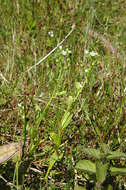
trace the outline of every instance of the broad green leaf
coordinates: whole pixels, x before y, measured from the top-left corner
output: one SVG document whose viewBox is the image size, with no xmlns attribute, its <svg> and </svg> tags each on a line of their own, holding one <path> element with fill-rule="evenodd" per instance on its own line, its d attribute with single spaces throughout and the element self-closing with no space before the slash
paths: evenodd
<svg viewBox="0 0 126 190">
<path fill-rule="evenodd" d="M 61 143 L 61 139 L 60 135 L 53 132 L 51 132 L 50 135 L 51 138 L 54 142 L 57 147 L 59 147 L 59 146 Z"/>
<path fill-rule="evenodd" d="M 103 183 L 106 178 L 108 166 L 108 163 L 104 164 L 101 163 L 101 161 L 97 161 L 96 164 L 96 178 L 98 183 L 101 184 Z"/>
<path fill-rule="evenodd" d="M 113 176 L 119 175 L 124 176 L 126 176 L 126 168 L 122 168 L 114 167 L 110 167 L 110 174 Z"/>
<path fill-rule="evenodd" d="M 95 174 L 96 172 L 96 167 L 95 163 L 94 163 L 89 160 L 80 160 L 76 165 L 76 169 L 78 169 L 82 170 L 87 173 L 90 174 Z"/>
<path fill-rule="evenodd" d="M 126 154 L 122 152 L 121 153 L 118 149 L 118 151 L 113 151 L 109 152 L 109 155 L 105 158 L 110 159 L 115 159 L 126 158 Z"/>
<path fill-rule="evenodd" d="M 66 128 L 69 124 L 72 118 L 72 114 L 69 112 L 65 112 L 65 113 L 61 122 L 61 129 L 62 129 Z"/>
<path fill-rule="evenodd" d="M 56 152 L 54 152 L 50 158 L 49 161 L 49 167 L 51 167 L 52 168 L 55 163 L 59 158 Z"/>
<path fill-rule="evenodd" d="M 101 159 L 101 153 L 99 149 L 88 148 L 84 148 L 84 153 L 92 157 L 97 159 Z"/>
<path fill-rule="evenodd" d="M 57 161 L 58 161 L 59 158 L 56 152 L 54 152 L 50 158 L 49 161 L 49 167 L 45 177 L 45 180 L 47 180 L 48 176 L 50 172 L 50 171 L 55 163 Z"/>
</svg>

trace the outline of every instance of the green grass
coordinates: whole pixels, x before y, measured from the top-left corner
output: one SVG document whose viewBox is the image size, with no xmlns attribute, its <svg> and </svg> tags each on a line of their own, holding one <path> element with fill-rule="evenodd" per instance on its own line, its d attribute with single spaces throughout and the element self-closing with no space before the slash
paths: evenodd
<svg viewBox="0 0 126 190">
<path fill-rule="evenodd" d="M 0 178 L 0 189 L 21 189 L 25 190 L 38 189 L 74 189 L 75 180 L 76 176 L 75 165 L 79 160 L 85 158 L 83 151 L 83 147 L 88 147 L 97 148 L 102 143 L 108 144 L 113 151 L 119 149 L 123 152 L 126 152 L 126 84 L 125 61 L 126 39 L 125 30 L 126 24 L 125 1 L 121 0 L 90 1 L 86 0 L 64 0 L 66 1 L 52 0 L 12 1 L 8 0 L 4 1 L 0 0 L 0 40 L 0 70 L 2 73 L 0 79 L 0 145 L 10 142 L 19 142 L 20 140 L 25 144 L 24 155 L 19 164 L 18 171 L 13 162 L 8 162 L 0 165 L 0 174 L 11 184 L 9 185 Z M 33 66 L 59 44 L 71 30 L 73 23 L 76 27 L 62 45 L 62 49 L 58 48 L 47 58 L 37 66 L 28 71 Z M 46 180 L 45 179 L 49 165 L 49 161 L 55 150 L 59 156 L 54 162 Z M 126 178 L 119 176 L 115 179 L 120 190 L 125 183 Z M 122 165 L 126 168 L 126 162 L 119 160 L 112 165 Z M 91 56 L 90 52 L 97 52 L 97 56 Z M 84 54 L 84 50 L 88 50 L 89 54 Z M 118 53 L 116 51 L 112 52 L 112 48 L 117 49 Z M 59 138 L 60 143 L 54 141 Z M 56 135 L 51 137 L 52 132 Z M 52 38 L 50 32 L 54 33 Z M 98 36 L 94 35 L 94 30 Z M 12 184 L 17 186 L 12 188 Z M 77 173 L 81 176 L 83 174 Z"/>
</svg>

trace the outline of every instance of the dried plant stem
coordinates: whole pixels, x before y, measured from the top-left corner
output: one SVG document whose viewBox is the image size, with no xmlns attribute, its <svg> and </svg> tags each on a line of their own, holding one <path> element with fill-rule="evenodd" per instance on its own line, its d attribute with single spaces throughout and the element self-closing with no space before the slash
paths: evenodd
<svg viewBox="0 0 126 190">
<path fill-rule="evenodd" d="M 4 177 L 0 175 L 0 177 L 7 185 L 11 187 L 12 186 L 16 188 L 17 190 L 17 187 L 13 184 L 7 181 Z"/>
<path fill-rule="evenodd" d="M 7 80 L 3 75 L 1 71 L 0 72 L 0 77 L 7 83 L 9 83 Z"/>
<path fill-rule="evenodd" d="M 117 57 L 117 59 L 121 59 L 121 56 L 118 51 L 117 48 L 116 48 L 112 45 L 108 39 L 107 39 L 102 35 L 93 30 L 89 29 L 88 32 L 89 36 L 93 37 L 93 38 L 101 40 L 101 41 L 106 48 L 107 49 Z"/>
<path fill-rule="evenodd" d="M 41 59 L 40 60 L 40 61 L 36 63 L 36 64 L 32 66 L 27 70 L 25 71 L 28 72 L 37 66 L 45 60 L 53 53 L 57 50 L 56 49 L 60 48 L 58 47 L 62 45 L 65 40 L 69 37 L 74 30 L 75 29 L 75 25 L 73 25 L 71 30 L 70 31 L 61 42 L 57 44 L 57 46 L 49 52 L 46 56 Z"/>
</svg>

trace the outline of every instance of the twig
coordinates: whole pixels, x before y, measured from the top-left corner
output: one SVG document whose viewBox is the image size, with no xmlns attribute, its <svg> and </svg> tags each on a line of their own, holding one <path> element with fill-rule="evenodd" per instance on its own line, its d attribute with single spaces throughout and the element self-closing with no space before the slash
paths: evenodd
<svg viewBox="0 0 126 190">
<path fill-rule="evenodd" d="M 5 77 L 3 75 L 1 71 L 0 72 L 0 76 L 5 82 L 9 84 L 9 83 Z"/>
<path fill-rule="evenodd" d="M 121 56 L 118 51 L 117 48 L 115 48 L 112 44 L 112 42 L 111 44 L 109 40 L 108 40 L 102 35 L 93 30 L 90 30 L 89 28 L 88 34 L 92 37 L 96 39 L 97 39 L 101 40 L 104 45 L 112 54 L 117 55 L 115 56 L 119 59 L 121 59 Z"/>
<path fill-rule="evenodd" d="M 35 172 L 40 174 L 41 176 L 42 172 L 41 171 L 35 168 L 31 167 L 29 169 Z"/>
<path fill-rule="evenodd" d="M 72 28 L 70 31 L 60 43 L 58 43 L 58 45 L 53 49 L 44 57 L 41 59 L 40 60 L 40 61 L 36 63 L 36 64 L 32 66 L 27 70 L 26 71 L 26 72 L 30 72 L 29 71 L 37 66 L 50 56 L 53 52 L 55 52 L 57 48 L 61 45 L 62 45 L 62 44 L 71 34 L 74 30 L 75 29 L 75 25 L 73 23 Z"/>
<path fill-rule="evenodd" d="M 7 181 L 4 177 L 0 175 L 0 177 L 8 186 L 12 186 L 16 188 L 17 190 L 17 187 L 13 184 Z"/>
</svg>

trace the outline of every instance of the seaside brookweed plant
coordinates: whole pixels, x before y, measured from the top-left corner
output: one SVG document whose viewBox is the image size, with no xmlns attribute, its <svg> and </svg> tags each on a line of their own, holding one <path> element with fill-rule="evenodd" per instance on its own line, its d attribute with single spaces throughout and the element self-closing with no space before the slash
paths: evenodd
<svg viewBox="0 0 126 190">
<path fill-rule="evenodd" d="M 83 82 L 75 82 L 75 86 L 73 95 L 68 97 L 67 105 L 67 109 L 65 110 L 64 114 L 61 119 L 60 125 L 58 126 L 58 130 L 57 132 L 53 131 L 50 134 L 50 138 L 54 145 L 53 148 L 53 152 L 48 161 L 49 165 L 46 175 L 44 180 L 46 181 L 49 175 L 49 174 L 53 167 L 56 162 L 61 160 L 62 159 L 64 155 L 64 151 L 61 151 L 61 148 L 64 143 L 62 145 L 62 138 L 64 134 L 66 129 L 69 125 L 72 119 L 73 114 L 73 110 L 72 107 L 77 100 L 83 89 L 85 85 L 88 81 L 88 77 L 94 66 L 94 64 L 91 64 L 88 70 L 87 76 L 85 76 L 85 78 Z M 62 47 L 60 47 L 57 54 L 56 55 L 57 60 L 57 64 L 60 63 L 60 64 L 64 63 L 64 56 L 66 56 L 70 62 L 69 55 L 72 52 L 67 48 L 66 50 L 62 50 Z M 60 94 L 60 93 L 61 92 L 57 93 Z M 57 56 L 58 55 L 60 56 Z"/>
<path fill-rule="evenodd" d="M 0 80 L 1 87 L 0 96 L 0 140 L 1 144 L 14 141 L 22 136 L 22 141 L 24 138 L 28 142 L 22 162 L 21 170 L 19 170 L 19 177 L 23 174 L 22 180 L 19 179 L 19 187 L 10 186 L 11 182 L 16 183 L 13 179 L 13 175 L 14 171 L 10 161 L 7 166 L 1 165 L 1 173 L 7 181 L 0 182 L 0 189 L 39 189 L 43 190 L 47 189 L 54 190 L 58 189 L 69 190 L 74 189 L 75 171 L 71 161 L 76 163 L 80 160 L 89 158 L 82 154 L 80 150 L 76 150 L 77 143 L 81 144 L 85 147 L 93 146 L 97 147 L 98 140 L 92 128 L 98 128 L 101 135 L 101 141 L 106 141 L 114 148 L 119 147 L 124 153 L 126 149 L 125 130 L 126 123 L 125 118 L 125 98 L 126 94 L 125 67 L 125 47 L 126 41 L 125 34 L 125 22 L 126 18 L 125 1 L 107 1 L 86 1 L 82 0 L 68 1 L 49 1 L 45 0 L 41 1 L 15 1 L 1 1 L 0 5 L 2 11 L 0 25 L 1 25 L 0 36 L 1 51 L 0 56 L 1 73 Z M 55 149 L 58 149 L 59 162 L 56 162 L 49 174 L 49 179 L 43 187 L 42 181 L 47 171 L 49 165 L 48 160 L 55 151 Z M 67 122 L 60 122 L 67 109 L 67 99 L 69 99 L 69 107 L 73 108 L 68 110 L 74 114 L 68 126 L 62 132 L 62 136 L 59 135 L 58 128 Z M 66 34 L 74 22 L 76 27 L 69 39 L 61 43 L 62 38 L 66 39 Z M 82 90 L 84 78 L 88 76 L 87 82 L 76 102 L 72 104 L 75 94 Z M 120 163 L 126 168 L 126 162 L 123 160 L 109 161 L 116 166 Z M 119 184 L 124 184 L 126 177 L 117 176 L 115 181 Z M 100 64 L 95 66 L 93 71 L 90 74 L 90 66 L 93 62 L 98 63 L 98 59 Z M 53 92 L 60 70 L 62 73 L 54 94 Z M 25 110 L 23 100 L 24 92 L 28 90 Z M 66 50 L 67 47 L 72 50 L 72 54 L 67 55 Z M 52 162 L 57 159 L 57 155 L 53 155 Z M 60 52 L 56 59 L 52 59 L 58 54 L 58 49 Z M 120 186 L 116 190 L 126 189 Z M 84 55 L 84 48 L 89 51 Z M 25 173 L 24 168 L 27 164 L 27 169 Z M 59 156 L 62 151 L 64 157 Z M 58 44 L 62 44 L 62 47 L 57 47 Z M 113 49 L 115 44 L 117 52 Z M 17 102 L 22 104 L 17 107 Z M 79 177 L 83 180 L 78 170 Z M 121 58 L 118 58 L 118 51 Z M 98 52 L 99 56 L 94 53 Z M 61 61 L 58 61 L 58 56 Z M 76 190 L 83 190 L 79 188 Z M 90 190 L 95 188 L 91 187 Z M 95 159 L 90 160 L 95 161 Z"/>
</svg>

